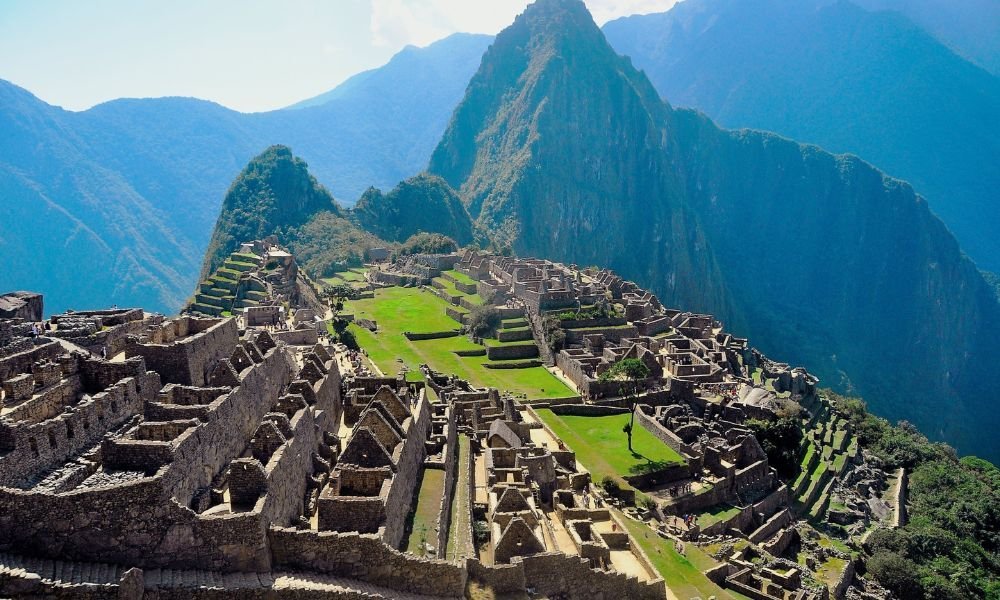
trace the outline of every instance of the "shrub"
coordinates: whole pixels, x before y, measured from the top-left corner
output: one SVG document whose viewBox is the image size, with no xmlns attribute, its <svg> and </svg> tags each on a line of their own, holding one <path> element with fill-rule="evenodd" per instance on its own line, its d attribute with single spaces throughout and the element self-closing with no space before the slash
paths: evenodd
<svg viewBox="0 0 1000 600">
<path fill-rule="evenodd" d="M 502 322 L 501 316 L 499 310 L 492 306 L 476 306 L 468 315 L 466 323 L 467 331 L 474 336 L 479 337 L 488 337 L 493 335 L 495 331 L 499 328 Z"/>
<path fill-rule="evenodd" d="M 617 480 L 611 476 L 607 475 L 600 481 L 600 487 L 608 494 L 612 496 L 617 496 L 621 491 L 621 487 Z"/>
</svg>

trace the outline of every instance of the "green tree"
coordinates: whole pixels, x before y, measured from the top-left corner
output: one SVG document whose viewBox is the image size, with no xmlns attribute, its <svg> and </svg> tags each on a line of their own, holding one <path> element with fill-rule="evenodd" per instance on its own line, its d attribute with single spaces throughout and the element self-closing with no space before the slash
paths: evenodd
<svg viewBox="0 0 1000 600">
<path fill-rule="evenodd" d="M 627 436 L 629 450 L 632 451 L 632 437 L 640 383 L 650 376 L 650 370 L 641 360 L 633 358 L 626 358 L 616 363 L 599 377 L 600 381 L 619 381 L 621 394 L 627 399 L 630 412 L 630 419 L 624 430 Z"/>
<path fill-rule="evenodd" d="M 798 467 L 798 452 L 802 438 L 802 431 L 796 419 L 792 418 L 782 418 L 774 421 L 753 419 L 747 420 L 746 425 L 753 433 L 768 457 L 769 463 L 776 468 L 780 475 L 786 478 L 793 478 Z"/>
<path fill-rule="evenodd" d="M 343 309 L 345 301 L 355 297 L 355 290 L 348 284 L 340 284 L 326 288 L 327 298 L 335 319 L 339 312 Z"/>
<path fill-rule="evenodd" d="M 478 337 L 486 337 L 493 334 L 500 325 L 502 320 L 499 310 L 496 307 L 484 305 L 475 307 L 468 315 L 466 322 L 467 331 L 472 335 Z"/>
</svg>

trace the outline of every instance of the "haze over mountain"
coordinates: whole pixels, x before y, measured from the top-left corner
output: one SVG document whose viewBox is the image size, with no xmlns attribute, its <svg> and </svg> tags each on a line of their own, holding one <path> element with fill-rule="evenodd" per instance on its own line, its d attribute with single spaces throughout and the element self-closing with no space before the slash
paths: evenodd
<svg viewBox="0 0 1000 600">
<path fill-rule="evenodd" d="M 672 104 L 697 108 L 727 128 L 748 127 L 772 131 L 837 152 L 850 152 L 913 184 L 958 238 L 964 250 L 984 269 L 1000 270 L 1000 206 L 996 192 L 1000 184 L 1000 79 L 963 59 L 898 12 L 869 12 L 847 1 L 809 0 L 684 0 L 665 13 L 630 17 L 606 23 L 604 30 L 613 47 L 646 72 L 661 95 Z M 865 6 L 911 5 L 908 14 L 927 13 L 941 2 L 922 2 L 920 10 L 908 3 L 867 0 Z M 934 14 L 975 13 L 971 6 L 938 9 Z M 982 22 L 991 23 L 989 13 L 998 11 L 995 4 L 983 7 Z M 980 30 L 978 38 L 998 39 Z M 977 35 L 963 36 L 970 43 Z"/>
<path fill-rule="evenodd" d="M 458 34 L 424 48 L 407 47 L 383 67 L 352 78 L 311 107 L 245 115 L 206 101 L 181 98 L 112 101 L 81 112 L 71 112 L 49 105 L 9 82 L 0 81 L 0 180 L 0 247 L 10 259 L 0 273 L 0 289 L 28 288 L 45 293 L 49 311 L 129 303 L 167 312 L 177 311 L 191 292 L 223 197 L 233 179 L 252 156 L 273 143 L 292 143 L 332 192 L 351 204 L 370 185 L 389 187 L 422 169 L 492 37 Z M 59 241 L 41 245 L 40 239 Z"/>
<path fill-rule="evenodd" d="M 1000 313 L 995 294 L 946 229 L 909 185 L 888 177 L 854 156 L 836 156 L 765 132 L 721 130 L 701 114 L 660 103 L 648 79 L 612 50 L 582 4 L 575 0 L 539 0 L 494 40 L 433 157 L 429 169 L 457 188 L 477 225 L 518 253 L 578 263 L 606 265 L 658 292 L 664 301 L 687 309 L 713 312 L 739 333 L 747 333 L 768 353 L 806 366 L 826 381 L 864 394 L 876 411 L 892 418 L 908 418 L 934 437 L 947 439 L 962 449 L 997 458 L 995 397 L 982 386 L 998 374 L 991 341 L 1000 330 Z"/>
<path fill-rule="evenodd" d="M 1000 76 L 1000 36 L 996 33 L 1000 20 L 1000 2 L 990 0 L 852 0 L 859 5 L 870 10 L 893 10 L 901 13 L 925 29 L 958 54 L 995 75 Z"/>
</svg>

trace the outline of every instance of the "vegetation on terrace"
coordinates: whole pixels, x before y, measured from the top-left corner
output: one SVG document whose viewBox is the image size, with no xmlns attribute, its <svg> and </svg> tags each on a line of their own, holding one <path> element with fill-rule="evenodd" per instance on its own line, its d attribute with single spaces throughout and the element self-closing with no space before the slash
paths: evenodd
<svg viewBox="0 0 1000 600">
<path fill-rule="evenodd" d="M 953 449 L 944 444 L 931 442 L 908 423 L 902 422 L 894 426 L 885 420 L 868 413 L 863 400 L 826 392 L 837 414 L 845 419 L 866 450 L 882 461 L 886 469 L 907 468 L 910 472 L 908 512 L 911 520 L 902 528 L 877 530 L 865 543 L 867 572 L 901 598 L 1000 599 L 1000 497 L 1000 469 L 987 461 L 971 456 L 959 459 Z"/>
<path fill-rule="evenodd" d="M 591 472 L 594 481 L 599 481 L 607 475 L 623 483 L 622 478 L 661 469 L 671 464 L 683 464 L 683 458 L 676 452 L 641 426 L 634 429 L 632 443 L 633 449 L 629 450 L 623 429 L 629 422 L 630 415 L 626 413 L 616 415 L 598 416 L 557 415 L 550 409 L 537 409 L 537 414 L 576 454 L 577 460 Z"/>
<path fill-rule="evenodd" d="M 460 330 L 461 324 L 449 317 L 445 311 L 450 305 L 429 291 L 413 288 L 392 287 L 376 290 L 374 299 L 350 300 L 345 307 L 345 312 L 375 321 L 379 331 L 374 333 L 353 323 L 348 327 L 358 343 L 384 374 L 396 374 L 404 364 L 411 372 L 418 373 L 420 364 L 424 363 L 441 372 L 459 376 L 478 386 L 490 386 L 516 394 L 524 394 L 530 399 L 559 398 L 573 396 L 573 392 L 543 367 L 491 369 L 486 366 L 492 362 L 484 356 L 459 356 L 456 352 L 485 352 L 485 348 L 460 335 L 438 339 L 411 341 L 405 337 L 404 332 L 428 333 Z"/>
<path fill-rule="evenodd" d="M 661 537 L 647 526 L 619 514 L 621 520 L 632 537 L 646 555 L 675 597 L 679 598 L 714 597 L 720 600 L 743 600 L 743 596 L 724 589 L 711 582 L 702 572 L 716 565 L 714 560 L 692 544 L 687 544 L 683 556 L 676 550 L 674 541 Z"/>
</svg>

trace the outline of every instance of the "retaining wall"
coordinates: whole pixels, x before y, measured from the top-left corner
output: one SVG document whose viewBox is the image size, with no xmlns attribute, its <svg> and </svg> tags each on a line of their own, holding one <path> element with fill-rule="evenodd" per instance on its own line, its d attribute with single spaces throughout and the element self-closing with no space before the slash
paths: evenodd
<svg viewBox="0 0 1000 600">
<path fill-rule="evenodd" d="M 467 571 L 456 563 L 421 558 L 402 553 L 387 546 L 377 534 L 339 533 L 272 527 L 267 531 L 275 567 L 319 572 L 363 581 L 407 593 L 453 597 L 464 597 Z"/>
</svg>

